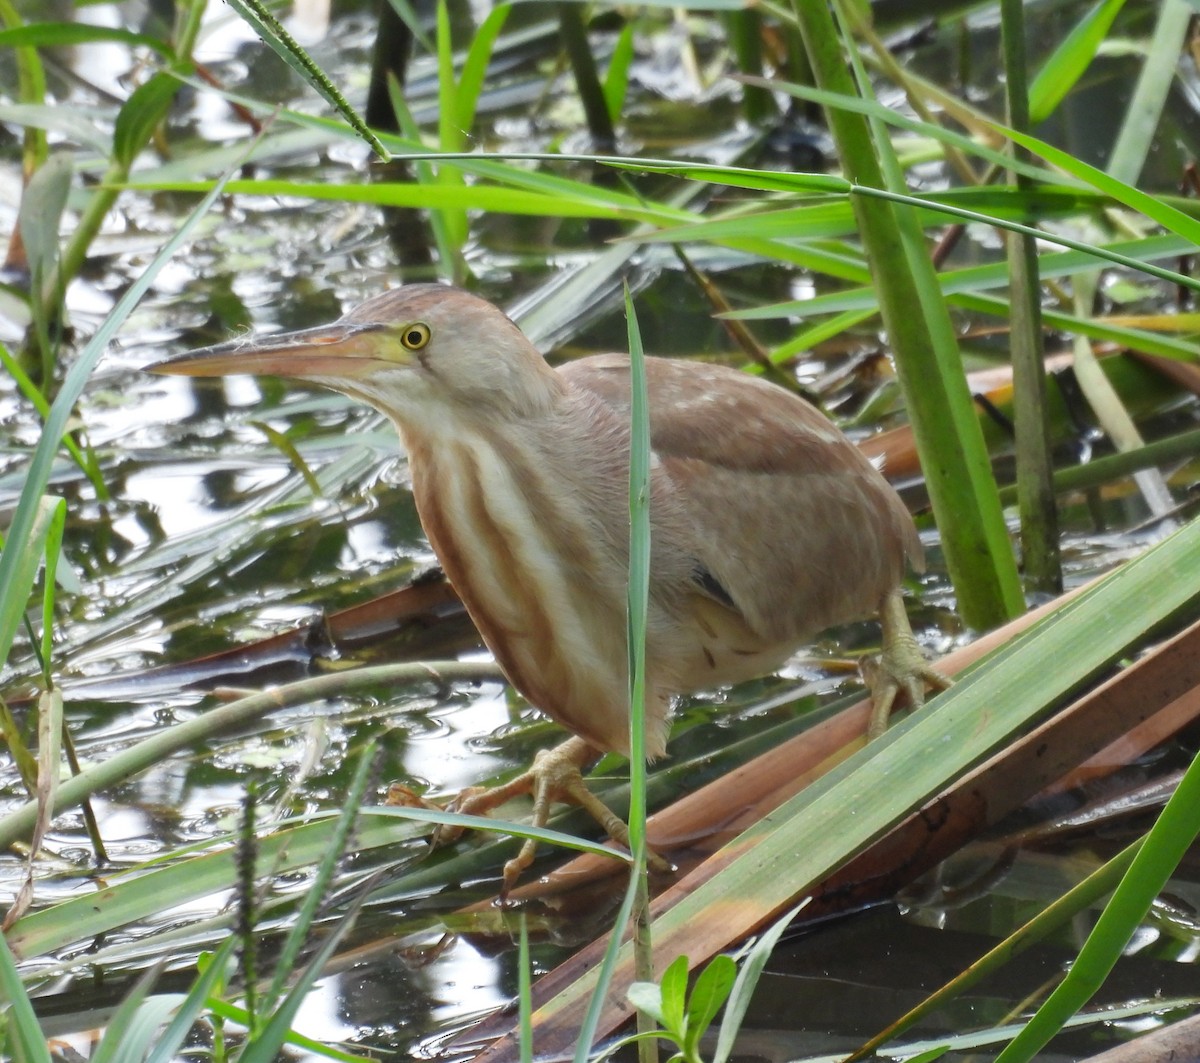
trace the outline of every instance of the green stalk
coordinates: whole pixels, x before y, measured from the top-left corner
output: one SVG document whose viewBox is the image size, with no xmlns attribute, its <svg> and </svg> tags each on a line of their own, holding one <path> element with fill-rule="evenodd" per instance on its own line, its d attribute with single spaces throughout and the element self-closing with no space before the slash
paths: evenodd
<svg viewBox="0 0 1200 1063">
<path fill-rule="evenodd" d="M 1053 487 L 1042 335 L 1040 290 L 1036 241 L 1032 235 L 1007 232 L 1005 238 L 1010 274 L 1010 336 L 1013 373 L 1017 484 L 1025 585 L 1027 590 L 1056 595 L 1063 590 L 1056 504 Z M 1022 0 L 1001 0 L 1003 58 L 1006 72 L 1007 122 L 1012 128 L 1025 132 L 1031 127 Z M 1035 182 L 1024 173 L 1010 168 L 1008 180 L 1020 190 L 1031 190 Z M 1012 142 L 1009 147 L 1018 161 L 1032 163 L 1031 152 Z"/>
<path fill-rule="evenodd" d="M 578 3 L 560 2 L 555 5 L 563 42 L 573 73 L 579 98 L 584 110 L 588 128 L 593 140 L 604 151 L 615 150 L 616 140 L 615 130 L 587 36 L 587 30 Z"/>
<path fill-rule="evenodd" d="M 961 613 L 968 625 L 980 629 L 994 627 L 1023 610 L 1021 588 L 983 438 L 967 387 L 953 327 L 916 217 L 910 209 L 865 196 L 853 196 L 852 203 L 896 363 Z M 857 94 L 831 13 L 824 4 L 799 0 L 793 5 L 819 88 L 844 95 Z M 826 114 L 848 179 L 858 185 L 897 191 L 895 165 L 888 181 L 873 146 L 871 128 L 862 115 L 831 107 Z M 891 144 L 883 132 L 874 141 L 887 163 Z"/>
<path fill-rule="evenodd" d="M 729 44 L 734 53 L 738 69 L 743 74 L 759 78 L 764 72 L 764 62 L 762 40 L 762 12 L 755 7 L 747 6 L 740 9 L 726 12 L 723 19 Z M 744 84 L 742 90 L 743 109 L 747 122 L 758 125 L 774 120 L 778 114 L 772 93 L 762 85 Z"/>
</svg>

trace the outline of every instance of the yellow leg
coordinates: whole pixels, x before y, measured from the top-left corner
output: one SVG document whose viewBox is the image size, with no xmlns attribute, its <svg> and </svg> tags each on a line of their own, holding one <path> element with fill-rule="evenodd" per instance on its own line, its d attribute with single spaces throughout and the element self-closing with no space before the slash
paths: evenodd
<svg viewBox="0 0 1200 1063">
<path fill-rule="evenodd" d="M 582 739 L 574 737 L 551 749 L 539 751 L 528 770 L 502 786 L 481 791 L 477 789 L 465 791 L 451 807 L 466 814 L 483 815 L 518 795 L 530 794 L 533 800 L 532 822 L 535 827 L 545 827 L 553 803 L 559 801 L 575 803 L 591 815 L 614 841 L 629 848 L 629 833 L 626 824 L 586 787 L 581 771 L 596 755 L 595 750 Z M 532 864 L 537 847 L 537 841 L 526 839 L 516 857 L 505 863 L 501 896 L 507 895 L 523 872 Z M 655 871 L 671 871 L 671 865 L 656 854 L 649 853 L 648 862 Z M 451 833 L 440 830 L 435 836 L 435 843 L 451 839 Z"/>
<path fill-rule="evenodd" d="M 924 657 L 913 635 L 900 590 L 894 590 L 885 598 L 880 611 L 882 634 L 882 653 L 863 668 L 864 677 L 870 689 L 873 703 L 867 734 L 868 740 L 878 737 L 885 731 L 897 695 L 904 691 L 913 710 L 924 705 L 926 689 L 944 690 L 953 684 L 950 678 L 932 666 Z"/>
</svg>

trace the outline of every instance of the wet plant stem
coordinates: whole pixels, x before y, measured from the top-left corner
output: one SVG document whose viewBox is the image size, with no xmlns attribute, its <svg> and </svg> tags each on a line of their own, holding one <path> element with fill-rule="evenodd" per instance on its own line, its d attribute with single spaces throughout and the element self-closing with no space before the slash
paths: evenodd
<svg viewBox="0 0 1200 1063">
<path fill-rule="evenodd" d="M 1017 480 L 1024 582 L 1027 591 L 1050 594 L 1061 593 L 1062 581 L 1056 501 L 1053 487 L 1042 336 L 1040 289 L 1036 243 L 1032 235 L 1007 232 L 1005 238 L 1010 274 L 1010 330 L 1014 391 Z M 1030 121 L 1023 0 L 1001 0 L 1001 14 L 1008 125 L 1019 131 L 1029 131 Z M 1019 169 L 1009 171 L 1009 181 L 1019 189 L 1029 190 L 1034 182 Z M 1009 146 L 1016 160 L 1028 163 L 1033 158 L 1027 149 L 1014 143 Z"/>
<path fill-rule="evenodd" d="M 652 982 L 655 977 L 653 954 L 647 868 L 644 846 L 639 849 L 631 874 L 637 875 L 637 894 L 635 899 L 633 932 L 634 936 L 635 976 L 637 981 Z M 638 1009 L 636 1023 L 637 1034 L 646 1034 L 638 1042 L 639 1063 L 659 1063 L 658 1038 L 650 1035 L 657 1029 L 657 1024 L 653 1017 Z"/>
<path fill-rule="evenodd" d="M 871 195 L 853 195 L 850 200 L 878 296 L 881 314 L 895 358 L 949 568 L 964 619 L 971 627 L 990 628 L 1021 612 L 1024 604 L 1019 580 L 981 430 L 966 382 L 954 329 L 916 217 L 908 208 L 889 205 Z M 831 106 L 826 112 L 846 178 L 854 185 L 895 195 L 904 192 L 903 175 L 882 125 L 859 114 Z M 839 30 L 827 5 L 797 2 L 792 5 L 819 89 L 845 96 L 860 96 L 870 85 L 854 76 L 862 68 L 852 50 L 848 67 Z M 855 16 L 848 5 L 838 5 L 839 15 L 851 21 Z"/>
</svg>

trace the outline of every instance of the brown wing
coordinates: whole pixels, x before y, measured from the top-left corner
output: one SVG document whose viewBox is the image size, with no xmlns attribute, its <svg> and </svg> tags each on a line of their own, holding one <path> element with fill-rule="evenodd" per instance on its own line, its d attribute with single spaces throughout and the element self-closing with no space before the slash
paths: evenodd
<svg viewBox="0 0 1200 1063">
<path fill-rule="evenodd" d="M 923 555 L 914 525 L 898 496 L 878 471 L 827 418 L 807 402 L 777 386 L 724 367 L 651 358 L 646 363 L 651 413 L 651 446 L 658 460 L 653 475 L 669 480 L 667 489 L 690 525 L 698 590 L 722 600 L 704 581 L 713 580 L 761 636 L 781 640 L 805 638 L 831 625 L 875 614 L 885 594 L 902 579 L 906 557 L 919 569 Z M 559 370 L 571 386 L 596 395 L 621 418 L 630 416 L 628 357 L 602 354 L 572 363 Z"/>
</svg>

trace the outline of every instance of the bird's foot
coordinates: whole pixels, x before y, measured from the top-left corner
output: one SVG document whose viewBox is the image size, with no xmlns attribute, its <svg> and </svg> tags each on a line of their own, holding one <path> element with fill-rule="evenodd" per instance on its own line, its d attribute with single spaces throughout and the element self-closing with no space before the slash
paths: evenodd
<svg viewBox="0 0 1200 1063">
<path fill-rule="evenodd" d="M 877 656 L 864 660 L 861 669 L 864 680 L 871 692 L 872 709 L 867 732 L 868 742 L 885 732 L 897 696 L 902 692 L 906 695 L 912 709 L 920 708 L 924 704 L 927 687 L 940 691 L 952 686 L 952 680 L 929 663 L 924 656 L 912 632 L 900 591 L 893 591 L 886 598 L 880 612 L 882 631 L 882 652 Z"/>
<path fill-rule="evenodd" d="M 449 806 L 451 810 L 472 815 L 484 815 L 517 796 L 529 793 L 533 800 L 532 825 L 539 828 L 547 825 L 551 807 L 555 801 L 577 804 L 596 820 L 614 841 L 629 848 L 629 833 L 626 824 L 586 787 L 581 771 L 596 755 L 595 750 L 582 739 L 574 737 L 551 749 L 539 751 L 529 769 L 503 785 L 488 789 L 473 787 L 466 790 Z M 501 898 L 509 893 L 523 872 L 532 864 L 537 848 L 536 840 L 526 839 L 517 855 L 504 864 Z M 435 833 L 433 843 L 437 845 L 453 840 L 461 833 L 461 828 L 440 827 Z M 671 864 L 652 852 L 648 852 L 647 862 L 654 871 L 668 872 L 672 870 Z"/>
</svg>

